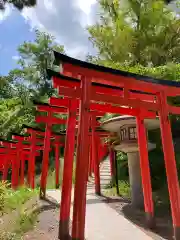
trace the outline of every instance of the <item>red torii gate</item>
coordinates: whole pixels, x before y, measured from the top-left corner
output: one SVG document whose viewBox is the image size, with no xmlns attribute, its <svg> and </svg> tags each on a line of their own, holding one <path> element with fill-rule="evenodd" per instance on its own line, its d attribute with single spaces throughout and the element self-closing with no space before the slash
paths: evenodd
<svg viewBox="0 0 180 240">
<path fill-rule="evenodd" d="M 16 188 L 19 184 L 19 171 L 16 164 L 17 163 L 17 150 L 16 146 L 17 142 L 13 141 L 8 141 L 3 139 L 2 141 L 1 139 L 1 146 L 3 146 L 4 147 L 0 149 L 1 156 L 3 156 L 4 163 L 3 176 L 3 180 L 7 180 L 7 175 L 9 167 L 11 166 L 12 170 L 11 183 L 13 188 Z M 24 162 L 25 160 L 29 160 L 29 148 L 23 145 L 21 150 L 20 159 L 18 159 L 21 163 L 21 167 L 20 184 L 23 185 L 24 183 Z M 38 155 L 37 152 L 36 155 Z"/>
<path fill-rule="evenodd" d="M 24 128 L 27 134 L 28 133 L 30 135 L 31 143 L 31 151 L 30 153 L 33 165 L 32 163 L 29 170 L 29 176 L 32 188 L 34 188 L 34 173 L 35 162 L 34 149 L 36 145 L 36 140 L 39 139 L 37 140 L 41 139 L 36 136 L 43 137 L 41 140 L 43 144 L 43 151 L 46 147 L 45 143 L 46 139 L 46 132 L 38 128 L 32 127 L 25 125 L 23 125 Z M 64 145 L 63 144 L 62 142 L 59 142 L 64 134 L 63 132 L 59 133 L 53 132 L 51 131 L 49 142 L 49 146 L 51 144 L 51 140 L 53 145 L 54 143 L 55 149 L 55 172 L 56 176 L 55 177 L 56 183 L 56 187 L 60 186 L 59 185 L 59 166 L 60 168 L 59 161 L 59 147 Z M 50 152 L 50 147 L 49 150 Z M 44 154 L 44 151 L 43 152 Z M 49 152 L 48 153 L 49 155 Z"/>
<path fill-rule="evenodd" d="M 53 76 L 54 85 L 59 86 L 59 95 L 63 95 L 68 97 L 80 98 L 80 94 L 84 95 L 83 94 L 85 90 L 81 88 L 82 92 L 81 94 L 79 90 L 80 84 L 80 80 L 61 75 L 53 71 L 49 71 L 49 75 Z M 134 116 L 139 116 L 139 112 L 135 109 L 128 109 L 123 107 L 107 105 L 95 103 L 90 103 L 88 106 L 88 110 L 85 115 L 88 118 L 82 121 L 86 130 L 85 135 L 83 133 L 83 137 L 88 136 L 89 126 L 88 121 L 89 123 L 89 112 L 91 108 L 95 111 L 100 111 L 105 113 L 107 112 L 126 114 L 129 112 Z M 76 208 L 80 203 L 84 205 L 81 200 L 82 198 L 86 198 L 81 192 L 84 187 L 86 189 L 86 181 L 81 179 L 82 175 L 86 173 L 77 165 L 76 172 L 76 177 L 79 181 L 76 180 L 74 206 L 73 223 L 75 233 L 78 230 L 76 229 L 77 225 L 76 222 L 80 220 L 76 220 L 77 215 Z M 87 140 L 83 139 L 83 141 L 86 141 L 86 146 L 84 146 L 87 152 L 82 151 L 86 154 L 82 156 L 83 162 L 78 161 L 83 165 L 80 167 L 84 168 L 88 166 L 88 144 Z M 157 115 L 155 113 L 149 112 L 143 109 L 142 113 L 143 117 L 153 118 Z M 98 87 L 95 83 L 93 86 L 93 90 L 100 92 L 103 97 L 102 91 L 104 91 L 105 87 L 98 84 Z M 151 208 L 152 204 L 148 204 L 148 215 L 152 216 L 150 219 L 148 217 L 148 222 L 153 219 L 153 209 Z M 85 206 L 81 207 L 82 212 L 79 217 L 85 216 Z M 67 236 L 67 231 L 70 230 L 66 227 L 64 231 L 64 235 L 62 234 L 64 240 Z M 150 184 L 150 189 L 146 189 L 148 196 L 152 196 L 151 185 Z M 82 237 L 84 234 L 84 222 L 83 227 L 81 226 L 80 230 Z M 78 154 L 83 153 L 78 148 L 77 153 L 77 160 L 79 156 Z M 119 90 L 112 93 L 118 95 L 119 94 Z M 63 225 L 62 222 L 60 222 L 60 231 Z M 104 95 L 104 99 L 108 99 L 108 96 Z M 53 99 L 53 106 L 55 103 L 55 99 Z M 84 118 L 84 113 L 80 116 Z M 143 177 L 148 179 L 148 175 Z M 56 99 L 57 103 L 58 104 L 59 99 Z M 81 189 L 76 190 L 78 187 L 79 189 L 81 185 Z M 81 146 L 82 144 L 82 140 L 78 140 L 81 142 Z M 149 176 L 149 183 L 150 181 L 150 174 Z M 152 201 L 152 197 L 151 197 L 150 201 Z M 80 112 L 82 113 L 83 108 Z M 80 197 L 81 195 L 81 199 L 78 199 Z M 85 189 L 84 194 L 84 195 L 86 191 Z M 87 126 L 87 130 L 86 128 L 85 126 Z M 67 223 L 69 220 L 65 222 Z M 82 105 L 82 98 L 81 103 Z M 79 129 L 80 132 L 80 126 Z M 146 166 L 149 167 L 149 165 Z M 83 221 L 86 219 L 82 220 Z"/>
<path fill-rule="evenodd" d="M 44 148 L 42 164 L 42 171 L 40 185 L 40 197 L 41 199 L 45 198 L 46 194 L 46 186 L 48 170 L 49 158 L 50 146 L 51 128 L 53 124 L 66 124 L 66 120 L 53 116 L 53 113 L 61 113 L 61 114 L 67 111 L 65 108 L 63 108 L 53 107 L 48 104 L 44 103 L 39 103 L 34 101 L 34 104 L 36 104 L 36 110 L 40 112 L 46 112 L 47 114 L 47 116 L 36 116 L 36 122 L 39 123 L 44 123 L 46 126 L 44 142 Z M 56 180 L 60 181 L 59 180 L 59 169 L 56 169 Z M 55 159 L 55 164 L 58 168 L 59 166 L 59 158 L 58 160 L 56 156 Z M 59 182 L 56 182 L 56 189 L 59 185 Z M 56 143 L 56 149 L 57 147 L 57 141 Z"/>
<path fill-rule="evenodd" d="M 66 237 L 69 231 L 69 227 L 70 207 L 71 196 L 72 180 L 73 160 L 74 154 L 75 139 L 76 131 L 76 118 L 78 102 L 70 98 L 65 98 L 63 99 L 53 98 L 54 97 L 50 98 L 50 104 L 52 105 L 47 107 L 52 109 L 50 110 L 52 111 L 56 111 L 55 108 L 56 109 L 58 105 L 59 114 L 61 111 L 61 107 L 64 114 L 64 108 L 68 109 L 69 113 L 68 115 L 69 115 L 67 122 L 67 127 L 66 142 L 65 146 L 64 163 L 64 170 L 63 179 L 62 190 L 61 201 L 60 222 L 59 237 L 65 236 Z M 95 167 L 97 169 L 95 173 L 96 185 L 96 191 L 99 195 L 100 193 L 100 189 L 99 166 Z M 93 112 L 93 116 L 95 114 L 100 114 Z M 96 148 L 94 147 L 93 151 L 96 151 Z M 49 121 L 51 121 L 51 118 L 49 118 Z M 47 119 L 43 119 L 46 120 L 47 123 Z M 97 158 L 96 161 L 98 160 Z"/>
<path fill-rule="evenodd" d="M 53 124 L 66 124 L 67 120 L 58 118 L 53 116 L 53 113 L 60 113 L 62 114 L 67 113 L 68 105 L 69 107 L 69 101 L 71 100 L 65 99 L 59 99 L 51 98 L 51 100 L 49 101 L 53 102 L 54 100 L 59 101 L 61 107 L 59 107 L 53 106 L 45 103 L 41 104 L 43 103 L 34 102 L 37 106 L 37 110 L 41 112 L 47 112 L 47 116 L 36 116 L 36 122 L 39 123 L 46 123 L 46 127 L 48 123 L 49 125 L 49 126 Z M 45 197 L 45 188 L 46 182 L 47 174 L 45 174 L 48 170 L 47 171 L 48 166 L 48 162 L 47 153 L 46 156 L 43 160 L 44 166 L 42 169 L 41 183 L 41 193 L 40 197 L 43 198 Z M 97 172 L 96 175 L 95 179 L 99 179 L 98 174 Z M 65 151 L 65 156 L 66 154 L 66 149 Z M 69 155 L 69 151 L 68 149 L 68 153 Z M 77 123 L 77 122 L 78 121 L 74 122 Z M 98 124 L 96 123 L 95 123 L 96 125 Z M 99 191 L 96 192 L 99 193 Z M 42 191 L 43 192 L 43 196 L 42 193 Z M 77 104 L 76 102 L 75 104 Z M 68 136 L 68 134 L 66 135 Z M 68 139 L 68 137 L 66 138 Z M 42 190 L 43 189 L 44 189 L 43 191 Z M 95 115 L 95 112 L 94 113 Z M 96 185 L 97 187 L 97 184 Z"/>
<path fill-rule="evenodd" d="M 0 139 L 0 154 L 1 158 L 0 163 L 1 166 L 0 171 L 2 171 L 2 180 L 4 181 L 8 180 L 7 179 L 8 170 L 10 166 L 13 163 L 7 158 L 9 155 L 9 144 L 13 141 L 8 141 L 4 139 Z"/>
<path fill-rule="evenodd" d="M 26 159 L 23 158 L 24 153 L 24 149 L 26 149 L 30 154 L 31 150 L 31 143 L 29 142 L 29 138 L 26 136 L 13 133 L 12 138 L 12 139 L 17 141 L 17 143 L 19 142 L 22 144 L 18 145 L 16 143 L 16 147 L 15 145 L 13 146 L 18 148 L 16 150 L 18 153 L 18 162 L 20 162 L 20 164 L 18 166 L 19 168 L 17 171 L 18 171 L 18 178 L 19 176 L 19 170 L 20 169 L 20 184 L 23 185 L 24 183 L 24 176 L 25 164 L 25 160 L 29 160 L 28 163 L 28 169 L 30 168 L 29 166 L 35 165 L 35 162 L 33 163 L 33 159 L 31 159 L 31 155 L 29 154 L 28 158 Z M 43 148 L 42 143 L 43 143 L 42 139 L 36 139 L 36 144 L 33 150 L 34 150 L 34 155 L 35 157 L 39 155 L 38 151 L 43 150 Z M 29 176 L 28 179 L 29 184 L 32 189 L 34 189 L 35 186 L 34 181 L 34 174 L 33 176 L 33 182 L 32 186 L 31 187 L 29 180 Z M 37 145 L 40 144 L 42 145 Z M 35 161 L 35 158 L 34 160 Z"/>
<path fill-rule="evenodd" d="M 156 112 L 158 112 L 160 118 L 161 132 L 164 154 L 168 184 L 171 206 L 175 239 L 180 239 L 180 200 L 178 179 L 171 130 L 170 122 L 168 118 L 169 113 L 178 114 L 180 113 L 180 108 L 168 105 L 167 100 L 167 96 L 176 96 L 180 95 L 180 83 L 158 80 L 154 80 L 151 78 L 103 67 L 77 60 L 56 52 L 55 52 L 55 59 L 62 62 L 63 74 L 78 78 L 79 77 L 81 81 L 81 88 L 67 89 L 61 89 L 61 95 L 67 96 L 71 95 L 75 98 L 81 98 L 80 114 L 79 137 L 81 143 L 78 147 L 77 154 L 77 163 L 78 167 L 76 173 L 76 180 L 74 206 L 73 218 L 72 239 L 75 240 L 84 240 L 85 213 L 86 185 L 86 180 L 88 161 L 88 150 L 85 144 L 85 139 L 88 134 L 88 129 L 90 101 L 95 101 L 127 106 L 130 114 L 131 110 L 130 108 L 137 108 L 138 115 L 135 115 L 137 119 L 138 138 L 140 151 L 140 158 L 142 179 L 144 196 L 145 210 L 147 218 L 152 220 L 154 213 L 152 201 L 151 187 L 148 160 L 147 142 L 144 124 L 144 110 Z M 93 87 L 94 84 L 104 85 L 106 89 L 106 93 L 102 94 Z M 118 92 L 121 91 L 122 95 L 112 94 L 111 87 L 115 90 L 118 86 Z M 78 202 L 78 195 L 82 196 L 82 200 Z M 81 175 L 78 174 L 81 169 Z M 58 76 L 53 73 L 54 76 Z"/>
<path fill-rule="evenodd" d="M 1 151 L 1 153 L 4 153 L 4 157 L 12 158 L 11 161 L 12 166 L 11 181 L 11 185 L 13 189 L 17 188 L 18 184 L 18 171 L 17 173 L 18 166 L 18 162 L 19 160 L 17 156 L 17 151 L 15 147 L 12 147 L 12 144 L 16 144 L 18 143 L 14 141 L 2 140 L 1 142 L 1 146 L 3 146 L 6 150 L 6 152 Z M 4 175 L 6 175 L 8 164 L 6 164 L 5 168 L 4 169 Z M 9 162 L 7 158 L 6 161 L 5 159 L 6 163 L 7 163 Z"/>
</svg>

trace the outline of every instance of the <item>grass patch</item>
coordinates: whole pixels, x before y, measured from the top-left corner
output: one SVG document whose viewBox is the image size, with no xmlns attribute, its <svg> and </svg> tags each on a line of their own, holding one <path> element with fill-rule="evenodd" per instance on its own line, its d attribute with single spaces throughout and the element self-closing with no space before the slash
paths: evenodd
<svg viewBox="0 0 180 240">
<path fill-rule="evenodd" d="M 24 233 L 25 233 L 30 230 L 33 229 L 34 226 L 37 220 L 38 214 L 37 212 L 28 213 L 26 212 L 22 212 L 20 215 L 16 224 L 15 233 L 16 235 L 20 236 Z"/>
<path fill-rule="evenodd" d="M 37 190 L 36 189 L 34 190 L 28 188 L 22 187 L 15 191 L 14 191 L 11 189 L 7 189 L 4 198 L 5 200 L 4 211 L 7 212 L 11 210 L 14 210 L 20 207 L 27 201 L 33 197 L 37 194 Z"/>
<path fill-rule="evenodd" d="M 120 195 L 124 197 L 130 198 L 130 186 L 128 182 L 123 180 L 119 180 L 118 184 L 119 190 Z M 115 188 L 114 184 L 109 184 L 111 185 L 108 185 L 104 192 L 105 196 L 109 196 L 107 197 L 113 196 L 117 196 L 116 190 L 116 186 Z"/>
<path fill-rule="evenodd" d="M 27 213 L 28 209 L 25 203 L 29 200 L 35 197 L 37 193 L 37 190 L 33 190 L 23 187 L 20 188 L 15 191 L 10 188 L 9 189 L 9 184 L 6 182 L 1 182 L 0 185 L 0 207 L 1 215 L 4 215 L 5 219 L 9 220 L 7 221 L 9 222 L 5 221 L 5 226 L 4 231 L 1 231 L 0 238 L 0 240 L 20 240 L 22 235 L 33 227 L 38 215 L 37 213 Z M 29 209 L 32 209 L 32 206 L 30 205 Z"/>
<path fill-rule="evenodd" d="M 0 240 L 21 240 L 24 233 L 28 232 L 29 230 L 33 229 L 34 226 L 37 220 L 38 214 L 33 212 L 28 214 L 27 212 L 22 212 L 19 217 L 15 224 L 13 232 L 2 232 L 0 236 Z"/>
</svg>

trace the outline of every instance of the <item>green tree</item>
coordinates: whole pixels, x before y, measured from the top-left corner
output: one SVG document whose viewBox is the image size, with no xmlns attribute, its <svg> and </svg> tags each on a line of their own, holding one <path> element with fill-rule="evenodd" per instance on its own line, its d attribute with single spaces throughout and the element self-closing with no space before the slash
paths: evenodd
<svg viewBox="0 0 180 240">
<path fill-rule="evenodd" d="M 15 7 L 19 10 L 21 10 L 25 7 L 32 7 L 36 5 L 36 0 L 0 0 L 0 10 L 4 10 L 6 5 L 6 4 L 10 3 L 14 5 L 14 7 Z"/>
<path fill-rule="evenodd" d="M 143 66 L 155 66 L 164 65 L 169 62 L 179 63 L 180 45 L 180 18 L 165 5 L 163 1 L 151 0 L 116 0 L 112 1 L 106 0 L 99 0 L 100 7 L 101 8 L 99 21 L 94 25 L 87 28 L 90 34 L 90 39 L 98 51 L 98 55 L 95 60 L 107 60 L 125 65 L 132 65 L 140 64 Z"/>
<path fill-rule="evenodd" d="M 9 72 L 8 76 L 1 77 L 2 81 L 0 87 L 0 99 L 1 97 L 0 106 L 1 115 L 0 122 L 0 131 L 2 135 L 8 135 L 9 132 L 13 131 L 20 132 L 22 124 L 27 123 L 33 123 L 35 114 L 35 109 L 33 105 L 33 100 L 43 101 L 47 101 L 50 96 L 55 93 L 52 87 L 51 82 L 47 77 L 46 73 L 46 69 L 50 67 L 53 68 L 52 61 L 53 63 L 53 57 L 52 53 L 53 49 L 64 53 L 64 49 L 63 46 L 55 44 L 54 38 L 47 34 L 42 32 L 36 31 L 36 38 L 34 42 L 25 42 L 18 48 L 19 56 L 18 63 L 20 67 Z"/>
<path fill-rule="evenodd" d="M 55 43 L 54 39 L 51 35 L 41 32 L 37 30 L 36 33 L 36 38 L 34 42 L 25 42 L 18 47 L 19 57 L 18 64 L 20 65 L 20 69 L 17 69 L 12 72 L 14 79 L 19 82 L 25 82 L 26 86 L 28 83 L 28 88 L 38 96 L 46 95 L 50 96 L 53 92 L 51 81 L 47 78 L 46 69 L 48 68 L 52 68 L 53 56 L 52 52 L 54 48 L 58 52 L 64 53 L 64 47 Z"/>
</svg>

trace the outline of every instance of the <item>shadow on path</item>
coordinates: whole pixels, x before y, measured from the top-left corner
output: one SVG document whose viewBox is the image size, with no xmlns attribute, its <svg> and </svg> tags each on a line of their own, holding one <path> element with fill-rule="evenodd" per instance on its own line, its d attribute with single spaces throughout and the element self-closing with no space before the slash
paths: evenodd
<svg viewBox="0 0 180 240">
<path fill-rule="evenodd" d="M 161 216 L 156 216 L 156 225 L 155 229 L 149 230 L 147 229 L 145 219 L 145 215 L 143 210 L 141 210 L 133 208 L 129 200 L 122 197 L 118 197 L 112 198 L 103 196 L 104 200 L 102 201 L 105 202 L 112 208 L 121 215 L 122 215 L 127 219 L 137 226 L 139 227 L 155 240 L 159 240 L 163 238 L 164 239 L 173 240 L 172 222 L 170 217 L 166 214 L 161 214 Z"/>
</svg>

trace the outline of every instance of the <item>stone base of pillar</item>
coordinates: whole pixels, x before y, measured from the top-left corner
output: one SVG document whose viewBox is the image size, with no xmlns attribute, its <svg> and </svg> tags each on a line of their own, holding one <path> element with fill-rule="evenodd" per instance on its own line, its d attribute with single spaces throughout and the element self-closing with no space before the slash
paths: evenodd
<svg viewBox="0 0 180 240">
<path fill-rule="evenodd" d="M 154 216 L 150 213 L 145 213 L 146 221 L 146 227 L 149 229 L 154 229 L 156 226 L 156 224 Z"/>
<path fill-rule="evenodd" d="M 174 239 L 176 240 L 180 240 L 180 227 L 178 227 L 174 226 Z"/>
<path fill-rule="evenodd" d="M 59 228 L 58 239 L 63 240 L 71 240 L 71 237 L 69 233 L 69 220 L 65 220 L 67 221 L 60 221 L 59 224 Z"/>
<path fill-rule="evenodd" d="M 97 196 L 101 196 L 101 192 L 100 191 L 96 191 L 95 193 Z"/>
</svg>

